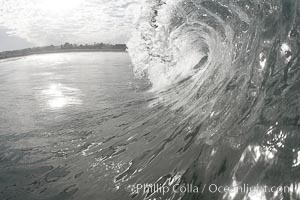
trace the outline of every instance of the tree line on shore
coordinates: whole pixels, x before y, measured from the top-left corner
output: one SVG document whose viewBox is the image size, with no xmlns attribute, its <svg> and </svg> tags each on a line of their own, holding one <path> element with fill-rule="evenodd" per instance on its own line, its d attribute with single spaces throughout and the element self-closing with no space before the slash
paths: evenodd
<svg viewBox="0 0 300 200">
<path fill-rule="evenodd" d="M 36 47 L 18 50 L 0 52 L 0 59 L 3 59 L 13 57 L 23 56 L 35 54 L 50 53 L 58 52 L 79 51 L 102 51 L 125 51 L 126 49 L 126 45 L 124 44 L 107 44 L 103 43 L 85 44 L 73 44 L 66 42 L 65 44 L 56 46 L 53 45 L 40 47 Z"/>
</svg>

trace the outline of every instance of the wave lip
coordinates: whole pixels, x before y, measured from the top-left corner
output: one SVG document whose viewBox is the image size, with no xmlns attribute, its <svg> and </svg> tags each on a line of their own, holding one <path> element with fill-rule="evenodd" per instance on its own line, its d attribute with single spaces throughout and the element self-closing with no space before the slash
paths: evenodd
<svg viewBox="0 0 300 200">
<path fill-rule="evenodd" d="M 136 75 L 148 78 L 151 82 L 154 90 L 163 90 L 174 86 L 191 77 L 199 84 L 199 78 L 206 79 L 208 74 L 203 74 L 206 68 L 210 65 L 210 71 L 213 71 L 212 66 L 219 67 L 220 62 L 229 64 L 231 61 L 232 36 L 233 32 L 228 25 L 215 16 L 209 17 L 210 13 L 201 7 L 201 9 L 194 4 L 183 1 L 154 1 L 150 3 L 147 0 L 144 4 L 143 14 L 140 18 L 140 22 L 132 38 L 128 44 L 130 54 Z M 196 10 L 198 12 L 191 12 Z"/>
</svg>

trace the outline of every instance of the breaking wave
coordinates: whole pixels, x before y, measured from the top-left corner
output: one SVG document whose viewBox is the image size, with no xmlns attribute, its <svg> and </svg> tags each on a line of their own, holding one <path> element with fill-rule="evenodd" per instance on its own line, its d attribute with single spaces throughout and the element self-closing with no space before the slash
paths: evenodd
<svg viewBox="0 0 300 200">
<path fill-rule="evenodd" d="M 206 192 L 199 194 L 167 194 L 169 199 L 292 199 L 300 199 L 300 176 L 299 172 L 300 162 L 300 115 L 299 36 L 300 32 L 299 4 L 297 0 L 144 0 L 142 4 L 142 14 L 128 46 L 135 73 L 139 77 L 147 79 L 152 84 L 151 91 L 157 97 L 149 102 L 152 109 L 130 126 L 126 137 L 132 136 L 124 144 L 116 143 L 114 147 L 126 145 L 126 150 L 133 158 L 129 168 L 116 177 L 116 183 L 128 183 L 152 182 L 171 185 L 176 183 L 183 184 L 193 183 L 198 186 L 211 183 L 232 186 L 247 184 L 263 186 L 292 186 L 296 189 L 287 193 L 281 192 L 268 193 L 264 192 L 230 193 L 223 194 Z M 132 197 L 155 198 L 157 194 L 132 194 Z"/>
</svg>

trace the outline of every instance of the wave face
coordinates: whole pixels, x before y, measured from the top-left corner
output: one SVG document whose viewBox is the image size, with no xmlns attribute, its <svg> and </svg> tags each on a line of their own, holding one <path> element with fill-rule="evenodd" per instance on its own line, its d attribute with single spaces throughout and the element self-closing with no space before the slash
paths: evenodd
<svg viewBox="0 0 300 200">
<path fill-rule="evenodd" d="M 231 186 L 237 186 L 245 184 L 264 186 L 292 186 L 299 189 L 286 193 L 282 192 L 230 193 L 222 194 L 205 192 L 201 194 L 169 194 L 169 198 L 178 199 L 296 199 L 300 198 L 300 139 L 300 95 L 299 59 L 300 35 L 299 0 L 208 0 L 144 0 L 142 4 L 142 15 L 128 47 L 136 76 L 148 79 L 157 98 L 151 102 L 152 110 L 132 128 L 133 132 L 146 132 L 147 143 L 143 146 L 144 151 L 133 159 L 131 166 L 115 180 L 131 180 L 135 183 L 142 180 L 151 180 L 157 183 L 178 183 L 183 184 L 192 183 L 199 186 L 212 183 Z"/>
</svg>

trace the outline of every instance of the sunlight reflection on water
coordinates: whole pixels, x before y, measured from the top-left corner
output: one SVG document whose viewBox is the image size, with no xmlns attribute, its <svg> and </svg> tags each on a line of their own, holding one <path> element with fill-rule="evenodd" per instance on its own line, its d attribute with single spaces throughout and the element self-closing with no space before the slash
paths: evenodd
<svg viewBox="0 0 300 200">
<path fill-rule="evenodd" d="M 43 90 L 41 94 L 47 103 L 48 106 L 53 109 L 57 109 L 62 108 L 66 106 L 73 105 L 78 105 L 82 104 L 82 100 L 78 97 L 80 97 L 80 91 L 79 89 L 65 86 L 59 83 L 53 83 L 55 84 L 50 84 L 47 89 Z"/>
</svg>

